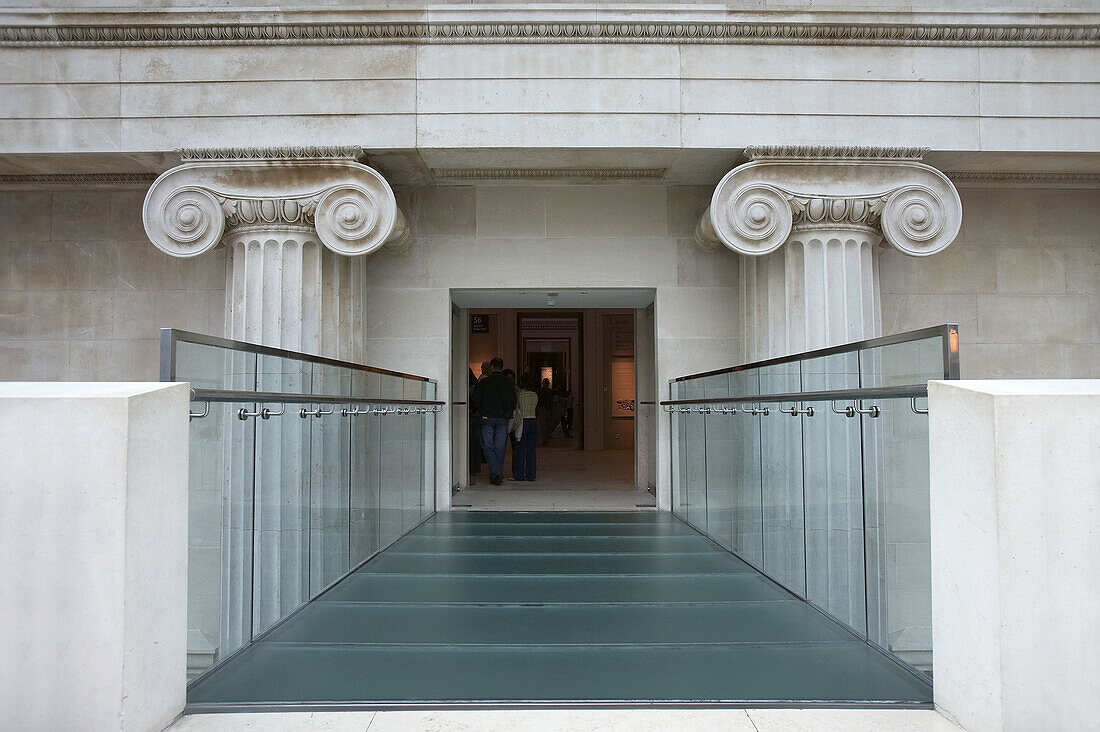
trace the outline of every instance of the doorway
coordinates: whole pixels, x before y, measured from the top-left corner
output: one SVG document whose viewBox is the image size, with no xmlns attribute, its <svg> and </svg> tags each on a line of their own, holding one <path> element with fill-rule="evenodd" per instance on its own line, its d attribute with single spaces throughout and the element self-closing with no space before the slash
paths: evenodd
<svg viewBox="0 0 1100 732">
<path fill-rule="evenodd" d="M 475 420 L 471 426 L 469 407 L 456 397 L 452 423 L 453 467 L 452 506 L 457 509 L 482 510 L 653 510 L 655 477 L 650 469 L 656 452 L 655 411 L 638 407 L 639 395 L 655 394 L 654 343 L 652 310 L 653 290 L 542 291 L 453 291 L 452 356 L 455 377 L 470 385 L 480 371 L 482 363 L 498 355 L 521 382 L 525 376 L 537 385 L 539 436 L 536 445 L 536 481 L 510 480 L 515 445 L 510 441 L 506 451 L 503 486 L 489 485 L 487 466 L 480 463 Z"/>
</svg>

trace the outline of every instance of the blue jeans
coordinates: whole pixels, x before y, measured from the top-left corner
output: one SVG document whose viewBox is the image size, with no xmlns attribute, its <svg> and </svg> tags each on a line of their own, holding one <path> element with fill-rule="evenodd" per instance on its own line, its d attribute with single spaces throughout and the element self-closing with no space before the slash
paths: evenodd
<svg viewBox="0 0 1100 732">
<path fill-rule="evenodd" d="M 513 478 L 518 481 L 534 481 L 536 477 L 536 448 L 539 430 L 538 420 L 534 418 L 524 418 L 522 433 L 515 447 L 513 454 Z"/>
<path fill-rule="evenodd" d="M 485 459 L 488 464 L 491 477 L 502 477 L 508 430 L 508 418 L 494 418 L 482 417 L 481 422 L 481 436 L 482 448 Z"/>
</svg>

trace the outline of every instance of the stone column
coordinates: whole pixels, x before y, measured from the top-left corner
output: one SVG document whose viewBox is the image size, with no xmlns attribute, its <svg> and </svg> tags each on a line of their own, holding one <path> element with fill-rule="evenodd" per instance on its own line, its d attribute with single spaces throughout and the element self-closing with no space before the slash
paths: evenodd
<svg viewBox="0 0 1100 732">
<path fill-rule="evenodd" d="M 146 230 L 154 245 L 172 256 L 192 258 L 223 244 L 229 249 L 226 303 L 226 336 L 238 340 L 351 360 L 361 358 L 361 338 L 351 328 L 362 306 L 361 257 L 383 246 L 405 247 L 410 233 L 389 184 L 379 173 L 357 161 L 363 154 L 358 148 L 280 148 L 248 150 L 182 150 L 183 164 L 161 175 L 148 192 L 142 213 Z"/>
<path fill-rule="evenodd" d="M 742 347 L 746 362 L 873 337 L 882 334 L 876 254 L 883 242 L 910 256 L 928 256 L 944 249 L 955 239 L 961 224 L 961 202 L 952 184 L 942 173 L 920 162 L 920 149 L 762 147 L 746 149 L 750 162 L 731 171 L 720 182 L 695 234 L 700 245 L 711 249 L 724 245 L 741 255 Z"/>
<path fill-rule="evenodd" d="M 196 257 L 220 245 L 227 246 L 226 335 L 231 339 L 362 363 L 363 257 L 383 246 L 401 248 L 408 242 L 408 229 L 390 186 L 379 173 L 360 163 L 359 148 L 281 148 L 277 149 L 182 151 L 183 164 L 160 176 L 147 194 L 143 211 L 146 231 L 155 246 L 174 257 Z M 290 406 L 286 417 L 254 422 L 212 418 L 192 426 L 196 444 L 222 445 L 206 454 L 226 467 L 204 472 L 205 488 L 223 496 L 221 570 L 208 567 L 191 572 L 193 580 L 220 576 L 220 587 L 206 588 L 207 594 L 222 594 L 220 627 L 188 628 L 219 640 L 220 659 L 308 598 L 335 571 L 332 565 L 347 555 L 346 532 L 341 546 L 336 532 L 324 531 L 328 510 L 350 487 L 343 467 L 353 428 L 346 419 L 301 420 Z M 348 379 L 331 369 L 322 375 L 284 359 L 262 356 L 254 362 L 233 356 L 225 361 L 224 389 L 307 392 L 312 388 L 349 390 Z"/>
</svg>

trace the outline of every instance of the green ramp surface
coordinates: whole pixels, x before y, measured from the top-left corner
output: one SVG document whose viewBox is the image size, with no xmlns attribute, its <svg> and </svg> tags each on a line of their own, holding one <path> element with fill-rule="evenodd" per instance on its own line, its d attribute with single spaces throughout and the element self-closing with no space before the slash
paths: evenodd
<svg viewBox="0 0 1100 732">
<path fill-rule="evenodd" d="M 190 685 L 187 706 L 193 711 L 223 707 L 307 706 L 502 705 L 758 704 L 912 706 L 932 703 L 932 686 L 668 513 L 449 512 L 438 513 L 239 654 Z"/>
</svg>

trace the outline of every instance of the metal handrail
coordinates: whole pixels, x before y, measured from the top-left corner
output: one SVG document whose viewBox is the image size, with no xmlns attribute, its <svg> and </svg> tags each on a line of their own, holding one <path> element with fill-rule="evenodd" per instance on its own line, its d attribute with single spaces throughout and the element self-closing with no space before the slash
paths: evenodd
<svg viewBox="0 0 1100 732">
<path fill-rule="evenodd" d="M 354 416 L 368 414 L 421 414 L 441 412 L 446 402 L 434 400 L 399 399 L 337 395 L 305 394 L 235 390 L 191 389 L 191 403 L 203 402 L 206 408 L 200 413 L 189 413 L 189 419 L 203 419 L 209 415 L 209 405 L 213 402 L 224 403 L 279 404 L 283 406 L 278 412 L 267 408 L 260 408 L 250 411 L 244 408 L 238 410 L 237 417 L 242 420 L 259 417 L 265 420 L 284 414 L 288 404 L 306 404 L 310 405 L 333 404 L 355 404 L 355 411 L 341 410 L 342 416 Z M 300 409 L 298 413 L 302 419 L 312 416 L 318 418 L 336 413 L 335 406 L 327 411 L 320 408 L 314 410 Z M 357 407 L 361 404 L 374 405 L 371 410 L 361 411 Z"/>
<path fill-rule="evenodd" d="M 423 405 L 446 405 L 445 401 L 396 398 L 369 397 L 346 395 L 309 394 L 239 390 L 199 389 L 194 389 L 193 401 L 232 402 L 307 404 L 356 404 Z"/>
<path fill-rule="evenodd" d="M 837 390 L 763 394 L 732 397 L 698 398 L 660 401 L 660 406 L 731 404 L 748 403 L 809 402 L 927 397 L 927 384 L 911 385 L 884 387 L 873 387 Z"/>
<path fill-rule="evenodd" d="M 943 341 L 943 351 L 944 379 L 955 380 L 959 379 L 958 338 L 958 325 L 951 323 L 930 327 L 804 352 L 678 377 L 670 380 L 673 383 L 710 376 L 737 372 L 756 368 L 796 362 L 833 355 L 913 341 L 923 340 L 939 336 Z"/>
<path fill-rule="evenodd" d="M 432 383 L 437 383 L 431 378 L 306 353 L 293 351 L 172 328 L 161 328 L 160 362 L 161 364 L 160 379 L 163 383 L 177 381 L 175 369 L 176 363 L 176 344 L 180 342 L 212 346 L 244 352 L 292 359 L 306 362 L 333 366 Z"/>
</svg>

